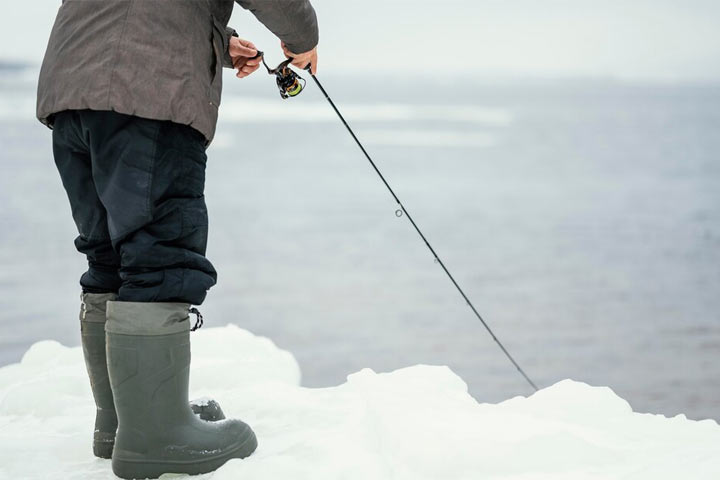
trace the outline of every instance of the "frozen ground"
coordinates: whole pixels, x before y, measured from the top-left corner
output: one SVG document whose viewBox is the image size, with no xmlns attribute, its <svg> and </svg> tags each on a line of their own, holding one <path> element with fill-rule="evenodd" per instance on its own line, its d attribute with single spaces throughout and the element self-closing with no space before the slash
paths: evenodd
<svg viewBox="0 0 720 480">
<path fill-rule="evenodd" d="M 246 461 L 233 461 L 205 479 L 281 479 L 312 480 L 423 479 L 608 480 L 717 479 L 720 475 L 720 428 L 714 420 L 692 421 L 681 415 L 673 418 L 633 412 L 630 405 L 608 388 L 565 380 L 526 398 L 518 397 L 496 404 L 480 404 L 468 394 L 465 382 L 447 367 L 417 365 L 387 373 L 376 373 L 369 368 L 350 375 L 343 385 L 325 388 L 300 388 L 300 370 L 293 356 L 271 342 L 232 325 L 222 328 L 203 329 L 193 334 L 192 395 L 211 395 L 220 401 L 227 414 L 244 417 L 256 430 L 261 444 L 257 452 Z M 0 368 L 0 479 L 111 479 L 110 461 L 93 458 L 90 445 L 94 409 L 80 349 L 65 347 L 52 340 L 34 344 L 19 363 Z"/>
</svg>

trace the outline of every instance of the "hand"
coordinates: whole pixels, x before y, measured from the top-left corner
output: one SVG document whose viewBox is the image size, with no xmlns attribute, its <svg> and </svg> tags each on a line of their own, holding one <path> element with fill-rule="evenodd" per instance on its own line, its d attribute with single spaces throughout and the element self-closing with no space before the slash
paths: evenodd
<svg viewBox="0 0 720 480">
<path fill-rule="evenodd" d="M 317 60 L 318 62 L 317 46 L 311 50 L 306 52 L 297 54 L 290 51 L 287 47 L 284 42 L 281 42 L 281 46 L 286 57 L 293 59 L 291 64 L 303 70 L 310 64 L 311 72 L 314 76 L 317 71 Z"/>
<path fill-rule="evenodd" d="M 253 43 L 247 40 L 246 40 L 234 36 L 230 37 L 229 54 L 232 60 L 233 66 L 237 70 L 236 77 L 241 78 L 246 77 L 258 69 L 262 60 L 260 57 L 253 59 L 257 54 L 257 49 Z"/>
</svg>

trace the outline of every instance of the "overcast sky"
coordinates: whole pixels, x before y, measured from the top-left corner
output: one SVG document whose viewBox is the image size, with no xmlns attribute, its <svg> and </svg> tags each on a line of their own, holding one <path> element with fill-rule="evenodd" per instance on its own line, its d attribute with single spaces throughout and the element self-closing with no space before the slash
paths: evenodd
<svg viewBox="0 0 720 480">
<path fill-rule="evenodd" d="M 321 27 L 321 69 L 334 71 L 386 69 L 416 69 L 446 74 L 469 70 L 491 75 L 572 76 L 606 76 L 635 79 L 674 80 L 720 80 L 720 0 L 370 0 L 314 0 Z M 40 63 L 59 0 L 4 0 L 0 7 L 0 58 Z M 278 61 L 280 57 L 277 41 L 259 25 L 249 13 L 236 6 L 231 25 Z M 157 0 L 169 3 L 175 0 Z"/>
</svg>

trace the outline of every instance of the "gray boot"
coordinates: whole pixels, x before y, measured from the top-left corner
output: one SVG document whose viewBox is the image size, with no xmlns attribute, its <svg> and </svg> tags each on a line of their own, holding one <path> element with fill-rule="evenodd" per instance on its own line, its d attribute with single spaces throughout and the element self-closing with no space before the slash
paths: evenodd
<svg viewBox="0 0 720 480">
<path fill-rule="evenodd" d="M 106 358 L 105 326 L 106 320 L 106 301 L 115 301 L 118 295 L 111 293 L 97 294 L 83 293 L 80 313 L 82 348 L 96 406 L 96 415 L 93 439 L 93 453 L 98 457 L 107 459 L 111 458 L 118 423 L 111 389 L 108 377 Z M 213 421 L 224 419 L 224 415 L 218 403 L 213 400 L 209 400 L 190 404 L 194 413 L 204 420 Z"/>
<path fill-rule="evenodd" d="M 93 441 L 93 453 L 100 458 L 111 458 L 117 426 L 117 420 L 112 393 L 109 381 L 106 360 L 105 339 L 106 301 L 116 299 L 117 295 L 111 293 L 99 294 L 83 293 L 80 316 L 81 328 L 82 348 L 96 406 L 96 414 Z"/>
<path fill-rule="evenodd" d="M 201 421 L 188 406 L 188 390 L 190 361 L 189 322 L 189 305 L 182 303 L 147 303 L 110 301 L 107 305 L 106 335 L 109 376 L 119 423 L 112 459 L 113 473 L 122 478 L 155 478 L 165 473 L 201 474 L 215 470 L 232 458 L 248 457 L 257 447 L 256 436 L 249 426 L 239 420 Z"/>
</svg>

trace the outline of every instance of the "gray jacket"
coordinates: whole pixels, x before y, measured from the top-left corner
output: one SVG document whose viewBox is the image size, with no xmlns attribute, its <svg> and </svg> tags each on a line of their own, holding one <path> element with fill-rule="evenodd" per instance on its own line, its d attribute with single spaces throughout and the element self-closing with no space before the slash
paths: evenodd
<svg viewBox="0 0 720 480">
<path fill-rule="evenodd" d="M 205 136 L 209 144 L 214 136 L 221 97 L 223 66 L 232 67 L 228 53 L 229 38 L 235 31 L 226 26 L 233 10 L 234 0 L 64 0 L 59 9 L 51 34 L 39 77 L 37 103 L 37 118 L 52 129 L 52 114 L 67 109 L 109 110 L 146 118 L 171 121 L 192 126 Z M 315 12 L 308 0 L 235 0 L 240 5 L 250 11 L 294 52 L 306 52 L 318 43 L 318 30 Z"/>
</svg>

